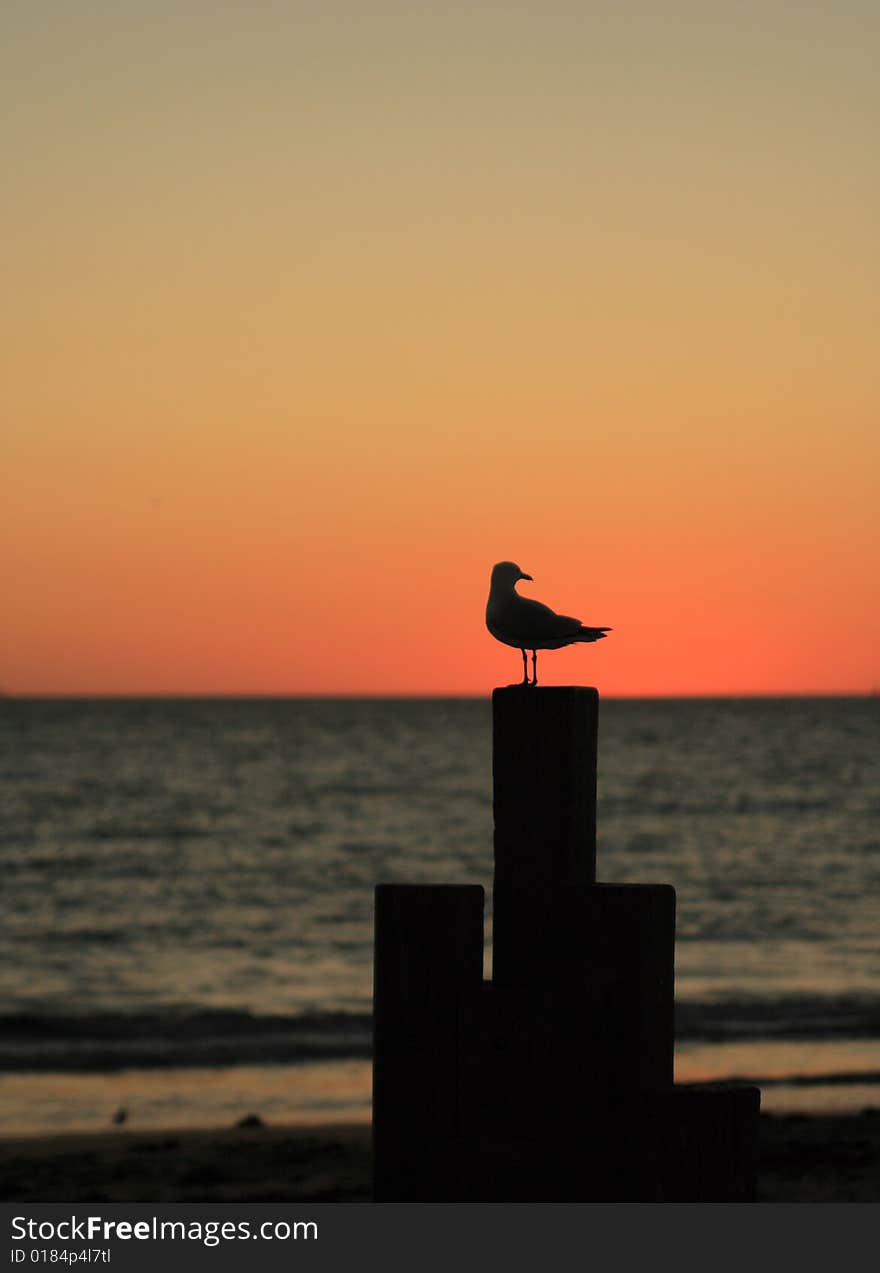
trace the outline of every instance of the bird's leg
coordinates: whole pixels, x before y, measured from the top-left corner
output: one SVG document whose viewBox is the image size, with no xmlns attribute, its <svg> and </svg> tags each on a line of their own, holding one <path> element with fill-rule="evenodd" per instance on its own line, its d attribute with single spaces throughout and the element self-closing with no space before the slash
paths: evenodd
<svg viewBox="0 0 880 1273">
<path fill-rule="evenodd" d="M 532 682 L 532 686 L 537 686 L 538 683 L 536 665 L 536 651 L 532 649 L 532 671 L 533 677 Z"/>
<path fill-rule="evenodd" d="M 523 661 L 523 680 L 522 684 L 527 686 L 529 683 L 528 677 L 527 656 L 525 649 L 521 649 L 521 653 Z"/>
</svg>

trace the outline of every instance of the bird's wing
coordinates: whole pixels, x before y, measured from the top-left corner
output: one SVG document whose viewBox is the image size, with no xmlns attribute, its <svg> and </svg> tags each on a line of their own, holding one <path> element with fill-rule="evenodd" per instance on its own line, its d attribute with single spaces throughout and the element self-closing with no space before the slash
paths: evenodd
<svg viewBox="0 0 880 1273">
<path fill-rule="evenodd" d="M 499 619 L 506 632 L 514 636 L 521 635 L 526 645 L 531 641 L 551 640 L 577 634 L 582 628 L 581 621 L 575 618 L 558 614 L 543 603 L 516 595 L 514 601 L 507 605 Z"/>
</svg>

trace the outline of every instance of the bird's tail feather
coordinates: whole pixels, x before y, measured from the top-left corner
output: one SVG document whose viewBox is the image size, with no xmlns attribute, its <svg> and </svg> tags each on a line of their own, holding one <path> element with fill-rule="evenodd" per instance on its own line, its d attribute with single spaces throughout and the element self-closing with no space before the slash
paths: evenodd
<svg viewBox="0 0 880 1273">
<path fill-rule="evenodd" d="M 609 627 L 599 627 L 597 628 L 584 628 L 577 638 L 579 642 L 594 642 L 605 637 L 606 633 L 614 630 Z"/>
</svg>

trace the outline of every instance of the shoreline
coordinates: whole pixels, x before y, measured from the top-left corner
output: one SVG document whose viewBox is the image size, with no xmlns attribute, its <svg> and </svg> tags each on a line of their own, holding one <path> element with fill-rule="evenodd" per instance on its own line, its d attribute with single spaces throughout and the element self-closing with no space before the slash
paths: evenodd
<svg viewBox="0 0 880 1273">
<path fill-rule="evenodd" d="M 368 1057 L 313 1060 L 266 1059 L 206 1066 L 127 1067 L 113 1070 L 0 1070 L 0 1134 L 17 1139 L 112 1132 L 114 1112 L 125 1111 L 124 1131 L 141 1133 L 231 1129 L 245 1116 L 254 1113 L 269 1127 L 366 1123 L 371 1117 L 372 1067 Z M 679 1042 L 675 1052 L 675 1082 L 680 1085 L 749 1085 L 762 1089 L 762 1112 L 775 1115 L 848 1116 L 880 1105 L 880 1040 L 847 1038 L 805 1042 L 788 1040 Z"/>
<path fill-rule="evenodd" d="M 5 1138 L 0 1144 L 0 1197 L 7 1202 L 243 1202 L 367 1202 L 371 1200 L 371 1128 L 368 1123 L 329 1123 L 319 1125 L 253 1126 L 214 1130 L 119 1131 Z M 880 1109 L 868 1109 L 859 1114 L 787 1115 L 761 1113 L 757 1202 L 880 1202 Z"/>
</svg>

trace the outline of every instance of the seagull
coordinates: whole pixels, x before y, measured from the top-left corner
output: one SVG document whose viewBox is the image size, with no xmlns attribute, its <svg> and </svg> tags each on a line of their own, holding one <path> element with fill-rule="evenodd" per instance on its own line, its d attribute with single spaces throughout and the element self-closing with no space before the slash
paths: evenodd
<svg viewBox="0 0 880 1273">
<path fill-rule="evenodd" d="M 532 580 L 532 576 L 525 573 L 514 562 L 504 561 L 496 564 L 492 570 L 490 588 L 486 611 L 486 625 L 491 635 L 504 644 L 520 649 L 523 661 L 523 686 L 537 686 L 536 650 L 541 649 L 557 649 L 575 643 L 596 642 L 613 629 L 606 627 L 586 627 L 578 619 L 558 614 L 540 602 L 520 596 L 514 588 L 519 580 Z M 527 649 L 532 651 L 532 681 L 528 680 Z"/>
</svg>

